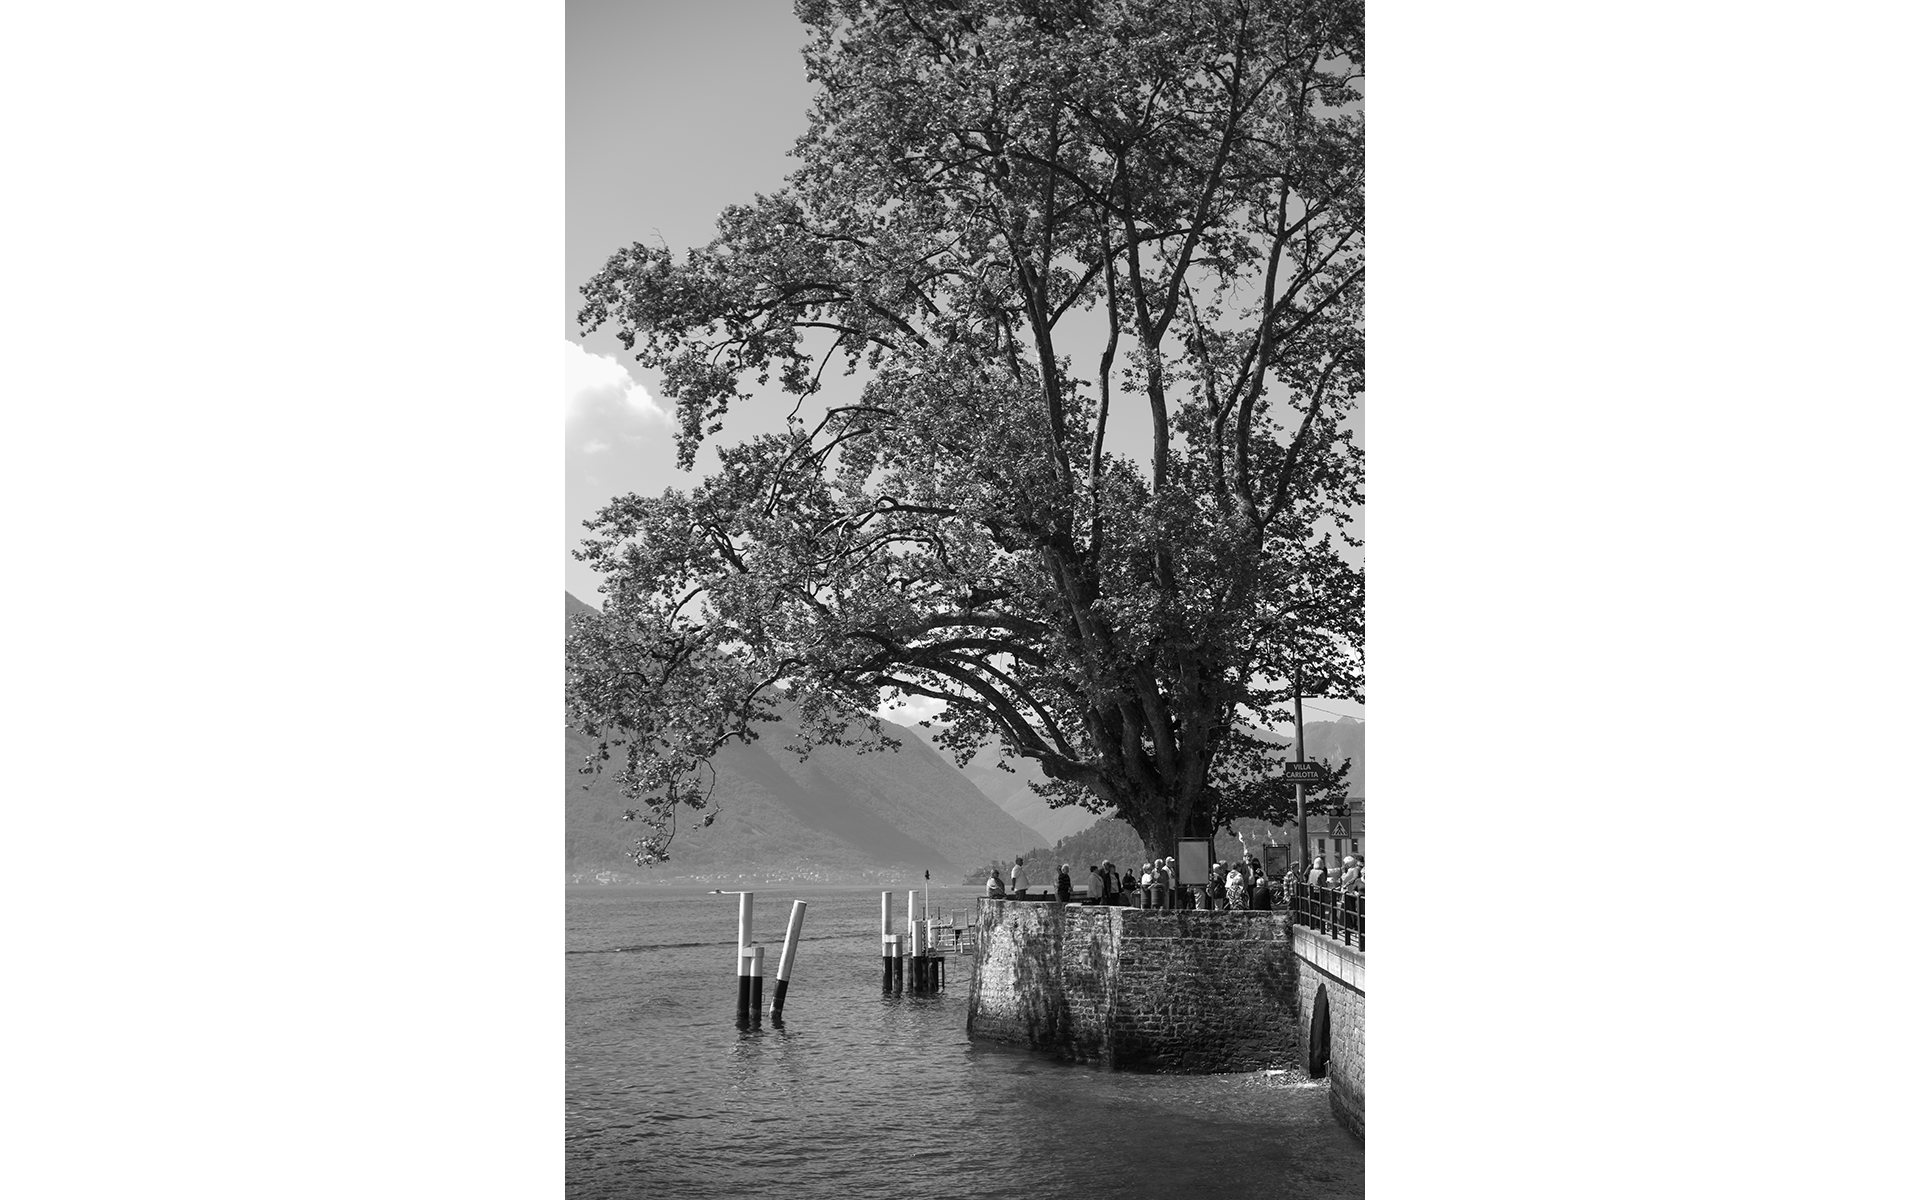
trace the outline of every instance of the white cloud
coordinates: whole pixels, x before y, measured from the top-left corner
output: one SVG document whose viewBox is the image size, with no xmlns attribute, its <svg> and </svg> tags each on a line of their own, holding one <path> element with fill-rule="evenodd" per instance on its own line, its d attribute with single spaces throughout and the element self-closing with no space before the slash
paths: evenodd
<svg viewBox="0 0 1930 1200">
<path fill-rule="evenodd" d="M 567 425 L 584 418 L 620 416 L 660 426 L 668 426 L 668 414 L 640 383 L 636 382 L 622 363 L 614 358 L 589 352 L 578 343 L 564 339 L 564 388 Z M 608 448 L 608 442 L 592 441 L 583 448 L 591 453 Z"/>
<path fill-rule="evenodd" d="M 947 705 L 944 701 L 918 695 L 905 695 L 886 700 L 878 709 L 878 715 L 900 724 L 911 725 L 923 720 L 941 717 Z"/>
</svg>

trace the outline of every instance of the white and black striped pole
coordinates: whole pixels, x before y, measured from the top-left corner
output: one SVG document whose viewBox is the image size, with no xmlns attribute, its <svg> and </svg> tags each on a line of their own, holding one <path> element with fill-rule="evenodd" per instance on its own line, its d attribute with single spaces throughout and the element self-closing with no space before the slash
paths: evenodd
<svg viewBox="0 0 1930 1200">
<path fill-rule="evenodd" d="M 750 962 L 751 982 L 750 1010 L 753 1021 L 761 1021 L 763 1004 L 764 947 L 760 945 L 752 945 L 747 956 Z"/>
<path fill-rule="evenodd" d="M 737 960 L 738 988 L 737 1015 L 740 1022 L 748 1022 L 751 1010 L 752 986 L 750 968 L 753 892 L 739 892 L 740 901 L 738 925 Z"/>
<path fill-rule="evenodd" d="M 922 990 L 920 971 L 921 967 L 920 948 L 918 935 L 917 906 L 917 893 L 914 889 L 907 892 L 907 919 L 906 924 L 907 940 L 907 949 L 911 957 L 911 991 L 916 992 Z"/>
<path fill-rule="evenodd" d="M 884 890 L 881 894 L 881 957 L 884 973 L 884 991 L 890 992 L 892 983 L 893 959 L 891 947 L 891 893 Z"/>
<path fill-rule="evenodd" d="M 771 1015 L 774 1022 L 780 1019 L 792 970 L 795 962 L 797 945 L 806 908 L 806 902 L 797 899 L 793 904 L 779 963 L 771 1011 Z"/>
</svg>

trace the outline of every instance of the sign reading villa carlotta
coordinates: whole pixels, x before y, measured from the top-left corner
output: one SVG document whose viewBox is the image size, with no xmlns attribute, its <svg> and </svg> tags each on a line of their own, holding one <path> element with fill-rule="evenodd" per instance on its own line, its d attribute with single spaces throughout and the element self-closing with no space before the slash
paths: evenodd
<svg viewBox="0 0 1930 1200">
<path fill-rule="evenodd" d="M 1321 782 L 1325 776 L 1322 764 L 1313 762 L 1295 762 L 1282 764 L 1281 782 L 1299 784 L 1316 784 Z"/>
</svg>

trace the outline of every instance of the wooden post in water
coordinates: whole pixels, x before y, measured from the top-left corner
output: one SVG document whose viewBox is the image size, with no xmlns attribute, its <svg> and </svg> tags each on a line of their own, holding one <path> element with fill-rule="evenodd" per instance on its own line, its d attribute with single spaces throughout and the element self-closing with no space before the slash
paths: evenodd
<svg viewBox="0 0 1930 1200">
<path fill-rule="evenodd" d="M 922 949 L 919 943 L 917 914 L 917 889 L 910 889 L 907 894 L 907 934 L 908 952 L 912 958 L 911 969 L 912 977 L 911 986 L 914 993 L 922 991 L 922 978 L 920 973 L 922 961 Z"/>
<path fill-rule="evenodd" d="M 778 968 L 771 1013 L 774 1022 L 780 1019 L 791 973 L 794 965 L 797 945 L 806 908 L 806 902 L 797 899 L 794 903 L 787 928 Z"/>
<path fill-rule="evenodd" d="M 749 1024 L 751 1008 L 751 976 L 752 956 L 749 948 L 740 948 L 737 953 L 737 975 L 738 979 L 737 1020 L 740 1026 Z"/>
<path fill-rule="evenodd" d="M 881 894 L 881 958 L 884 974 L 884 992 L 890 992 L 892 985 L 892 976 L 893 970 L 891 946 L 891 893 L 884 890 Z"/>
<path fill-rule="evenodd" d="M 910 989 L 915 993 L 922 991 L 922 960 L 917 921 L 913 920 L 909 922 L 908 952 L 910 960 Z"/>
<path fill-rule="evenodd" d="M 751 1014 L 754 1021 L 762 1021 L 763 998 L 764 947 L 760 945 L 753 945 L 750 950 L 751 972 Z"/>
<path fill-rule="evenodd" d="M 740 1022 L 748 1022 L 751 1010 L 751 993 L 752 987 L 748 957 L 751 945 L 753 892 L 745 891 L 739 893 L 738 941 L 736 950 L 738 985 L 737 1016 Z"/>
</svg>

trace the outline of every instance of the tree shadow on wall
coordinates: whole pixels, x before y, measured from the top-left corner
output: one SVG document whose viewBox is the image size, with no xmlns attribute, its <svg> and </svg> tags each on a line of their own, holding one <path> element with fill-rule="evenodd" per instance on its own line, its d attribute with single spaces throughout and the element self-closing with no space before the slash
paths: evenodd
<svg viewBox="0 0 1930 1200">
<path fill-rule="evenodd" d="M 1029 1047 L 1048 1050 L 1065 1057 L 1075 1057 L 1070 1010 L 1063 985 L 1063 973 L 1060 967 L 1063 939 L 1063 925 L 1058 912 L 1047 912 L 1042 904 L 1040 911 L 1023 911 L 1018 920 L 1020 937 L 1015 940 L 1016 993 Z"/>
</svg>

